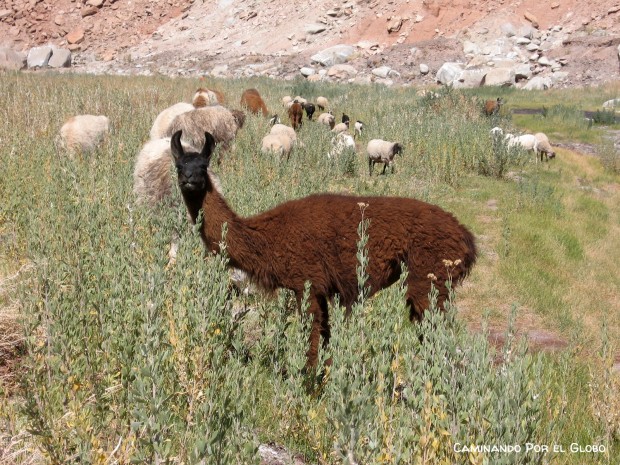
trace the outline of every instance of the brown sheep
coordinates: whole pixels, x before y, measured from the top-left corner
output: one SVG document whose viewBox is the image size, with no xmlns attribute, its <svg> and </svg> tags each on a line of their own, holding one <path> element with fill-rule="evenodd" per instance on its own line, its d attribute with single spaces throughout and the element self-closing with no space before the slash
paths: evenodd
<svg viewBox="0 0 620 465">
<path fill-rule="evenodd" d="M 240 103 L 243 108 L 247 108 L 251 113 L 255 114 L 259 114 L 261 111 L 264 117 L 268 116 L 268 111 L 266 106 L 264 102 L 257 89 L 248 89 L 243 92 L 241 98 Z"/>
<path fill-rule="evenodd" d="M 303 109 L 301 104 L 296 101 L 291 106 L 288 111 L 289 118 L 291 122 L 291 126 L 296 130 L 300 128 L 303 122 Z"/>
<path fill-rule="evenodd" d="M 502 106 L 504 102 L 499 97 L 495 100 L 487 100 L 485 103 L 484 107 L 484 111 L 485 115 L 489 116 L 498 114 L 500 110 L 501 104 Z"/>
<path fill-rule="evenodd" d="M 357 258 L 358 227 L 363 218 L 369 219 L 367 251 L 369 260 L 367 268 L 369 296 L 397 282 L 401 273 L 401 262 L 408 267 L 406 300 L 411 320 L 420 320 L 429 305 L 428 295 L 433 283 L 438 291 L 438 304 L 443 306 L 450 293 L 444 284 L 451 278 L 456 285 L 466 276 L 476 260 L 475 236 L 452 215 L 436 206 L 412 198 L 354 196 L 330 194 L 319 194 L 283 203 L 268 211 L 249 217 L 242 218 L 234 212 L 216 189 L 207 171 L 216 142 L 209 133 L 205 133 L 206 141 L 201 153 L 185 152 L 181 144 L 181 131 L 172 136 L 171 150 L 177 169 L 179 186 L 191 218 L 194 224 L 202 208 L 204 218 L 200 235 L 208 251 L 218 251 L 222 235 L 222 224 L 227 223 L 226 243 L 229 265 L 246 272 L 257 285 L 270 292 L 280 288 L 292 290 L 301 304 L 306 282 L 310 282 L 309 312 L 314 316 L 309 342 L 307 366 L 316 368 L 320 336 L 327 345 L 330 337 L 328 302 L 338 294 L 348 316 L 358 297 Z"/>
</svg>

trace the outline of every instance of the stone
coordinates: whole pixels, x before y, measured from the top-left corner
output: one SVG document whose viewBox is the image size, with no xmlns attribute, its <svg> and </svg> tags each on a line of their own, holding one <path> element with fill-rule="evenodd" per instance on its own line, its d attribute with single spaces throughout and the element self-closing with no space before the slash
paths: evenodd
<svg viewBox="0 0 620 465">
<path fill-rule="evenodd" d="M 511 37 L 515 35 L 516 34 L 515 27 L 510 23 L 503 23 L 500 27 L 501 32 L 507 37 Z"/>
<path fill-rule="evenodd" d="M 515 80 L 517 81 L 525 79 L 529 79 L 531 78 L 533 74 L 531 68 L 529 64 L 522 64 L 514 67 L 515 76 Z"/>
<path fill-rule="evenodd" d="M 20 70 L 26 67 L 27 59 L 26 55 L 22 53 L 13 50 L 7 47 L 0 47 L 0 69 L 10 70 L 15 71 Z"/>
<path fill-rule="evenodd" d="M 458 78 L 453 81 L 454 88 L 473 88 L 480 87 L 481 83 L 488 71 L 484 69 L 467 69 L 462 71 Z"/>
<path fill-rule="evenodd" d="M 543 56 L 541 56 L 538 60 L 538 64 L 539 64 L 543 66 L 551 66 L 551 62 L 547 57 Z"/>
<path fill-rule="evenodd" d="M 557 2 L 553 2 L 555 3 L 552 3 L 550 7 L 552 8 L 550 9 L 555 9 L 559 8 L 560 4 Z"/>
<path fill-rule="evenodd" d="M 82 17 L 82 18 L 94 15 L 98 12 L 98 8 L 96 7 L 89 7 L 87 8 L 83 8 L 80 13 Z"/>
<path fill-rule="evenodd" d="M 1 9 L 0 12 L 0 20 L 8 17 L 11 16 L 12 12 L 12 10 L 8 9 Z"/>
<path fill-rule="evenodd" d="M 310 67 L 303 67 L 300 69 L 300 73 L 304 76 L 307 77 L 312 75 L 316 73 L 315 69 Z"/>
<path fill-rule="evenodd" d="M 402 18 L 397 16 L 398 17 L 393 17 L 388 25 L 387 29 L 388 33 L 398 32 L 401 29 L 403 22 Z"/>
<path fill-rule="evenodd" d="M 527 51 L 532 52 L 539 50 L 539 46 L 537 44 L 533 43 L 530 43 L 525 47 Z"/>
<path fill-rule="evenodd" d="M 526 11 L 524 14 L 524 18 L 531 23 L 531 24 L 534 28 L 538 28 L 539 26 L 539 24 L 536 16 L 531 13 L 532 12 Z"/>
<path fill-rule="evenodd" d="M 103 6 L 104 0 L 88 0 L 86 4 L 90 6 L 99 8 Z"/>
<path fill-rule="evenodd" d="M 463 52 L 465 55 L 472 54 L 479 54 L 480 52 L 480 47 L 476 44 L 470 41 L 464 41 L 463 44 Z"/>
<path fill-rule="evenodd" d="M 457 79 L 463 70 L 461 63 L 449 62 L 445 62 L 440 68 L 437 72 L 436 77 L 436 81 L 444 85 L 450 85 L 456 79 Z"/>
<path fill-rule="evenodd" d="M 344 64 L 338 64 L 331 66 L 327 72 L 327 76 L 337 79 L 347 79 L 356 76 L 358 72 L 353 66 Z"/>
<path fill-rule="evenodd" d="M 307 80 L 311 82 L 318 82 L 322 80 L 323 80 L 323 75 L 318 74 L 314 74 L 307 77 Z"/>
<path fill-rule="evenodd" d="M 58 26 L 62 26 L 64 23 L 64 16 L 62 15 L 56 15 L 53 20 L 56 25 Z"/>
<path fill-rule="evenodd" d="M 484 78 L 484 85 L 489 86 L 498 86 L 507 87 L 512 86 L 516 83 L 515 72 L 512 68 L 496 68 L 488 71 Z"/>
<path fill-rule="evenodd" d="M 421 63 L 419 66 L 419 70 L 422 75 L 424 75 L 428 74 L 430 70 L 427 64 Z"/>
<path fill-rule="evenodd" d="M 371 72 L 372 74 L 378 77 L 382 78 L 386 78 L 390 75 L 391 68 L 387 66 L 380 66 L 382 67 L 374 68 Z"/>
<path fill-rule="evenodd" d="M 44 46 L 35 47 L 31 48 L 28 54 L 27 59 L 27 68 L 39 68 L 46 67 L 52 54 L 52 47 L 48 45 Z"/>
<path fill-rule="evenodd" d="M 553 84 L 550 78 L 546 77 L 539 76 L 535 76 L 529 81 L 527 83 L 523 88 L 525 90 L 545 90 L 551 88 Z"/>
<path fill-rule="evenodd" d="M 550 77 L 552 82 L 554 85 L 567 79 L 568 79 L 569 73 L 564 71 L 556 71 L 558 72 L 553 72 Z"/>
<path fill-rule="evenodd" d="M 228 65 L 217 65 L 212 69 L 210 74 L 215 77 L 227 77 L 228 73 Z"/>
<path fill-rule="evenodd" d="M 348 45 L 337 45 L 326 49 L 312 56 L 311 57 L 312 62 L 318 63 L 327 67 L 346 62 L 355 51 L 355 47 Z"/>
<path fill-rule="evenodd" d="M 519 37 L 514 41 L 519 45 L 526 45 L 531 43 L 531 39 L 526 37 Z"/>
<path fill-rule="evenodd" d="M 69 33 L 66 37 L 67 43 L 70 44 L 79 44 L 83 42 L 84 38 L 84 29 L 81 27 L 77 27 Z"/>
<path fill-rule="evenodd" d="M 319 23 L 312 23 L 314 24 L 309 24 L 305 26 L 305 30 L 308 34 L 315 35 L 313 34 L 318 34 L 325 31 L 326 29 L 326 25 Z"/>
<path fill-rule="evenodd" d="M 53 68 L 57 68 L 70 67 L 72 60 L 72 55 L 70 50 L 63 48 L 59 48 L 53 47 L 52 51 L 52 55 L 47 65 Z"/>
</svg>

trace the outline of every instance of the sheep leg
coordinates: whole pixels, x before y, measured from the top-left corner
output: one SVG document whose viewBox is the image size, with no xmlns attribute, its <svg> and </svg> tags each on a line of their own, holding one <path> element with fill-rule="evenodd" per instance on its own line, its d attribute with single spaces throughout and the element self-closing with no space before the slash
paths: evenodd
<svg viewBox="0 0 620 465">
<path fill-rule="evenodd" d="M 372 176 L 372 172 L 374 165 L 374 163 L 372 159 L 369 159 L 369 176 Z"/>
<path fill-rule="evenodd" d="M 386 171 L 388 164 L 387 162 L 384 162 L 384 168 L 383 166 L 382 174 L 385 174 L 386 172 Z"/>
</svg>

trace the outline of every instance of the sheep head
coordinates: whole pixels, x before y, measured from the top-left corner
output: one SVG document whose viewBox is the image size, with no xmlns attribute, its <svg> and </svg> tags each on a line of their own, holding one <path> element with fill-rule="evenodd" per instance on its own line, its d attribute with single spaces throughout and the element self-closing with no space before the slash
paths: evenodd
<svg viewBox="0 0 620 465">
<path fill-rule="evenodd" d="M 213 187 L 207 171 L 210 163 L 215 146 L 215 141 L 212 135 L 206 131 L 205 136 L 205 143 L 201 152 L 185 151 L 181 143 L 182 131 L 178 130 L 172 137 L 171 142 L 171 153 L 176 166 L 179 186 L 183 195 L 186 199 L 199 197 L 203 198 Z"/>
<path fill-rule="evenodd" d="M 393 157 L 398 154 L 402 155 L 403 146 L 399 143 L 394 143 L 392 150 L 392 155 Z"/>
</svg>

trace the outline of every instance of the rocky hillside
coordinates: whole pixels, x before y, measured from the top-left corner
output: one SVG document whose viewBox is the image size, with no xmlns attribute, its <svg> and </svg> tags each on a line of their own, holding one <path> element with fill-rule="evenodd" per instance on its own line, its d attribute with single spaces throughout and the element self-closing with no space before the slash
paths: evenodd
<svg viewBox="0 0 620 465">
<path fill-rule="evenodd" d="M 487 84 L 530 86 L 535 80 L 538 86 L 595 84 L 619 78 L 618 46 L 620 42 L 620 0 L 607 0 L 542 2 L 534 0 L 320 0 L 304 3 L 276 0 L 261 1 L 255 0 L 4 0 L 0 10 L 0 35 L 6 48 L 27 54 L 35 46 L 50 44 L 71 51 L 72 69 L 96 73 L 239 76 L 264 75 L 288 79 L 303 74 L 309 78 L 371 82 L 425 84 L 434 83 L 441 74 L 441 82 L 464 86 Z M 458 64 L 442 69 L 445 62 Z"/>
</svg>

